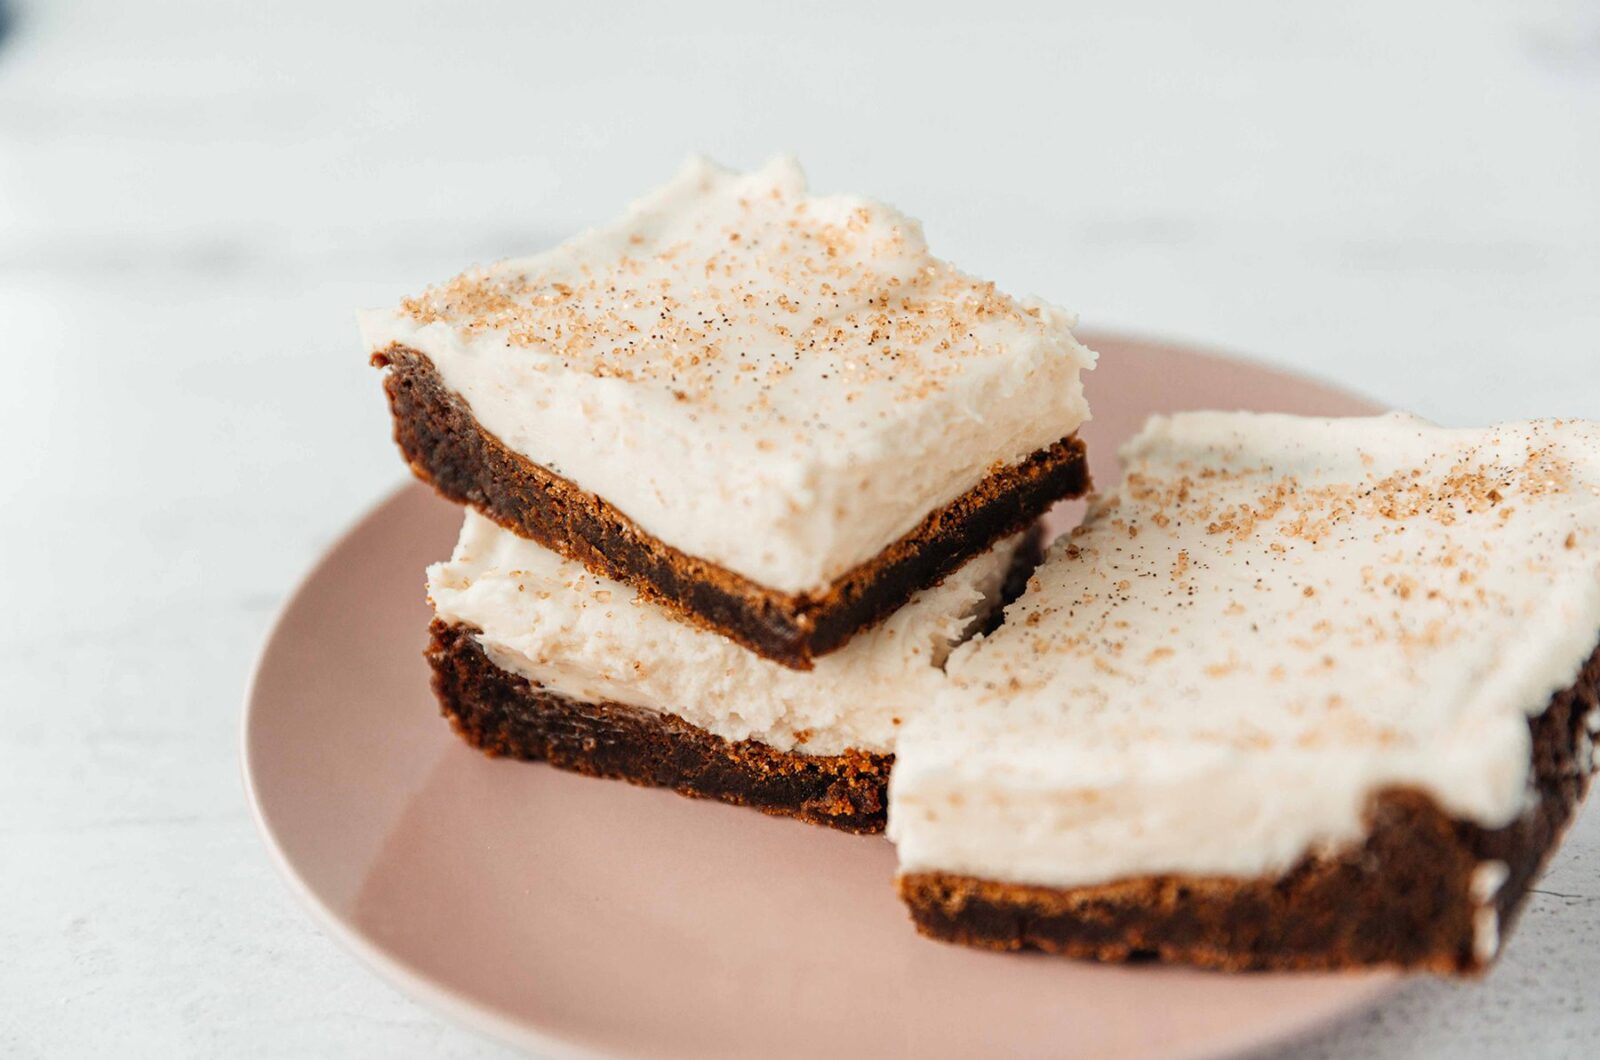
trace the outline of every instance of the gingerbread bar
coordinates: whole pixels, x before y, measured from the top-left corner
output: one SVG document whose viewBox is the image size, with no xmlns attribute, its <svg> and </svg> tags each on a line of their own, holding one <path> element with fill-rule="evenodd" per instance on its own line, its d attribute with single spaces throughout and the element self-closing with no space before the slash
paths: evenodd
<svg viewBox="0 0 1600 1060">
<path fill-rule="evenodd" d="M 1339 969 L 1379 965 L 1473 974 L 1498 953 L 1531 886 L 1589 786 L 1600 708 L 1600 425 L 1549 421 L 1450 431 L 1407 416 L 1338 420 L 1196 412 L 1152 421 L 1123 453 L 1126 481 L 1094 504 L 1080 531 L 1057 543 L 997 632 L 957 649 L 935 706 L 911 717 L 898 742 L 888 825 L 901 857 L 899 888 L 920 931 L 938 938 L 996 949 L 1034 948 L 1104 961 L 1148 957 L 1225 969 Z"/>
<path fill-rule="evenodd" d="M 1067 314 L 1042 302 L 1014 299 L 930 256 L 917 224 L 887 206 L 851 197 L 810 195 L 796 165 L 783 161 L 741 175 L 696 162 L 612 225 L 585 233 L 545 254 L 469 272 L 392 310 L 363 314 L 363 333 L 374 363 L 384 367 L 398 444 L 413 470 L 447 496 L 475 507 L 498 523 L 786 667 L 806 669 L 1059 501 L 1083 492 L 1089 483 L 1078 428 L 1088 416 L 1079 377 L 1094 355 L 1073 339 Z"/>
<path fill-rule="evenodd" d="M 1038 556 L 1033 537 L 1011 538 L 969 561 L 938 586 L 924 591 L 883 623 L 802 673 L 762 659 L 719 634 L 683 622 L 655 603 L 469 511 L 453 557 L 429 569 L 429 593 L 437 613 L 428 654 L 442 708 L 469 742 L 489 753 L 548 762 L 566 769 L 664 787 L 854 831 L 882 831 L 886 786 L 897 729 L 944 683 L 942 668 L 950 648 L 998 613 L 1007 580 L 1024 576 Z"/>
</svg>

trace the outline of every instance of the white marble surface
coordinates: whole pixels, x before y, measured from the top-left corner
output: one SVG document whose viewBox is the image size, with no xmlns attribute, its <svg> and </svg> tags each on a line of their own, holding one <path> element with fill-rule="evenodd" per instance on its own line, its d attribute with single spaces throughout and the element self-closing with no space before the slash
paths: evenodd
<svg viewBox="0 0 1600 1060">
<path fill-rule="evenodd" d="M 0 630 L 0 1055 L 488 1057 L 505 1052 L 403 999 L 317 932 L 274 875 L 243 804 L 235 743 L 249 663 L 278 603 L 323 546 L 400 478 L 374 376 L 361 360 L 351 309 L 390 300 L 467 262 L 547 244 L 665 176 L 691 148 L 744 165 L 782 148 L 800 151 L 819 188 L 872 191 L 925 218 L 935 247 L 971 268 L 1082 309 L 1087 325 L 1194 339 L 1300 368 L 1450 423 L 1543 414 L 1600 417 L 1600 13 L 1592 3 L 1135 4 L 898 6 L 706 4 L 52 3 L 22 3 L 0 52 L 0 428 L 0 534 L 9 599 Z M 1297 1046 L 1292 1056 L 1591 1055 L 1600 1020 L 1600 815 L 1588 815 L 1542 885 L 1506 958 L 1483 984 L 1417 982 L 1378 1011 Z"/>
</svg>

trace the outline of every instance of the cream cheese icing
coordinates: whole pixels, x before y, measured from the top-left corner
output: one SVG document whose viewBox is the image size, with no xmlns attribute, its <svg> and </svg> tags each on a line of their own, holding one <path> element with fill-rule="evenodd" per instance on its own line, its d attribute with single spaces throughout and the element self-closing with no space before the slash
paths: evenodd
<svg viewBox="0 0 1600 1060">
<path fill-rule="evenodd" d="M 1077 886 L 1157 873 L 1246 877 L 1283 872 L 1306 854 L 1361 840 L 1370 796 L 1392 784 L 1424 789 L 1450 814 L 1492 828 L 1512 822 L 1529 804 L 1530 718 L 1573 681 L 1600 638 L 1600 424 L 1540 421 L 1475 430 L 1444 429 L 1405 415 L 1339 420 L 1196 412 L 1154 420 L 1121 452 L 1127 477 L 1116 491 L 1093 502 L 1083 527 L 1058 543 L 996 632 L 957 649 L 937 704 L 909 720 L 898 745 L 888 822 L 904 871 L 943 871 L 1045 886 Z"/>
<path fill-rule="evenodd" d="M 469 509 L 452 559 L 428 568 L 428 592 L 440 619 L 478 628 L 477 641 L 496 665 L 579 702 L 613 702 L 676 715 L 727 740 L 753 739 L 785 751 L 833 755 L 851 749 L 878 752 L 892 751 L 900 723 L 930 699 L 944 679 L 942 668 L 950 649 L 995 607 L 1016 546 L 1013 538 L 972 559 L 938 586 L 922 591 L 882 624 L 853 638 L 845 647 L 818 660 L 813 671 L 796 671 L 759 657 L 718 634 L 683 622 L 623 585 L 595 575 L 538 544 L 516 536 Z"/>
<path fill-rule="evenodd" d="M 576 237 L 546 253 L 473 270 L 394 309 L 361 314 L 364 342 L 374 353 L 397 343 L 425 353 L 482 425 L 514 451 L 603 497 L 655 538 L 783 592 L 817 590 L 877 553 L 991 472 L 1073 433 L 1089 415 L 1078 374 L 1095 356 L 1071 336 L 1072 316 L 1042 301 L 1014 299 L 930 255 L 919 225 L 888 206 L 851 196 L 814 196 L 792 158 L 739 174 L 695 158 L 666 186 L 634 203 L 620 220 Z"/>
</svg>

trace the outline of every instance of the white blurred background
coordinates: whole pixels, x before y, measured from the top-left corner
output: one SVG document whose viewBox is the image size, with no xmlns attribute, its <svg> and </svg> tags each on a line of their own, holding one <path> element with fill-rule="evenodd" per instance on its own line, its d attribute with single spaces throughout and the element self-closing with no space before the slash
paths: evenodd
<svg viewBox="0 0 1600 1060">
<path fill-rule="evenodd" d="M 341 528 L 401 479 L 374 373 L 365 366 L 352 317 L 478 261 L 532 251 L 609 216 L 696 151 L 741 167 L 793 150 L 820 189 L 883 197 L 923 220 L 935 251 L 1018 292 L 1037 293 L 1080 311 L 1085 327 L 1195 341 L 1301 370 L 1452 424 L 1549 414 L 1600 418 L 1600 5 L 1584 0 L 1505 2 L 978 4 L 115 2 L 0 2 L 0 466 L 0 537 L 11 604 L 0 609 L 0 1053 L 180 1056 L 481 1056 L 499 1051 L 399 998 L 318 934 L 277 881 L 255 837 L 237 781 L 237 708 L 254 648 L 293 581 Z M 1596 844 L 1585 839 L 1564 853 L 1508 959 L 1483 988 L 1420 984 L 1375 1015 L 1305 1044 L 1302 1055 L 1461 1055 L 1592 1047 L 1600 1010 L 1581 995 L 1600 975 Z"/>
</svg>

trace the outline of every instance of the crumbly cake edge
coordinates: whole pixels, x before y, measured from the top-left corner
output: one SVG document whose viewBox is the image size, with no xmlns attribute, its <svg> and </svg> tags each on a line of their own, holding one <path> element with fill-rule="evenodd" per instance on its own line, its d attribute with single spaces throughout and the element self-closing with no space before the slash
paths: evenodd
<svg viewBox="0 0 1600 1060">
<path fill-rule="evenodd" d="M 754 740 L 729 741 L 675 716 L 611 702 L 587 703 L 556 694 L 494 664 L 476 641 L 476 629 L 435 619 L 426 653 L 441 709 L 459 735 L 477 749 L 493 756 L 545 762 L 567 771 L 674 790 L 683 795 L 717 800 L 848 832 L 870 834 L 883 832 L 892 755 L 853 750 L 837 755 L 808 755 L 780 750 Z"/>
</svg>

